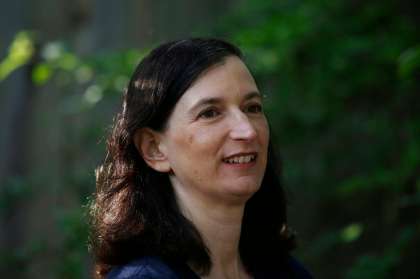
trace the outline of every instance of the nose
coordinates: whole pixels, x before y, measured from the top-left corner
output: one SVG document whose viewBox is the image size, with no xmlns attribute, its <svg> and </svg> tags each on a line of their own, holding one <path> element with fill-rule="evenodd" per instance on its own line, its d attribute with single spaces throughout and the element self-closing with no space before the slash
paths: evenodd
<svg viewBox="0 0 420 279">
<path fill-rule="evenodd" d="M 235 140 L 251 141 L 255 139 L 257 136 L 257 132 L 253 124 L 247 116 L 247 115 L 240 111 L 241 112 L 234 113 L 233 120 L 231 124 L 230 137 Z"/>
</svg>

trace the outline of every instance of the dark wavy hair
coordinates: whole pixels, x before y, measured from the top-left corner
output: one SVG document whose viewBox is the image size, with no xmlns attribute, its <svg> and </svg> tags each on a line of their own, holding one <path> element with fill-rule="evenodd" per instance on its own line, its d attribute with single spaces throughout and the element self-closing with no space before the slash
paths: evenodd
<svg viewBox="0 0 420 279">
<path fill-rule="evenodd" d="M 230 43 L 217 39 L 204 39 L 196 38 L 167 43 L 155 48 L 140 63 L 133 74 L 123 97 L 122 110 L 117 116 L 111 133 L 107 142 L 107 154 L 104 163 L 96 169 L 96 192 L 90 206 L 91 231 L 90 236 L 90 247 L 95 257 L 95 276 L 102 279 L 113 266 L 124 264 L 133 259 L 144 256 L 157 256 L 169 262 L 189 263 L 202 275 L 208 274 L 211 267 L 209 252 L 199 232 L 192 223 L 182 215 L 167 173 L 161 173 L 154 170 L 146 164 L 134 145 L 133 138 L 136 131 L 141 128 L 148 127 L 158 131 L 163 130 L 174 107 L 186 90 L 210 67 L 224 62 L 227 56 L 236 56 L 242 59 L 241 51 Z M 261 187 L 248 201 L 245 207 L 239 247 L 242 261 L 251 272 L 275 262 L 277 267 L 282 257 L 287 257 L 294 244 L 294 237 L 289 231 L 287 224 L 285 195 L 279 179 L 280 175 L 271 141 L 269 145 L 267 166 Z"/>
</svg>

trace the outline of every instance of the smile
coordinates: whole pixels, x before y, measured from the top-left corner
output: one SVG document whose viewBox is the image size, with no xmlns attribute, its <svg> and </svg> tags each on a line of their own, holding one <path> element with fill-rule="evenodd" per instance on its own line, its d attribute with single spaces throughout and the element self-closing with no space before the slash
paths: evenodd
<svg viewBox="0 0 420 279">
<path fill-rule="evenodd" d="M 252 162 L 256 160 L 256 154 L 250 154 L 248 155 L 238 155 L 223 159 L 223 162 L 230 164 L 244 164 Z"/>
</svg>

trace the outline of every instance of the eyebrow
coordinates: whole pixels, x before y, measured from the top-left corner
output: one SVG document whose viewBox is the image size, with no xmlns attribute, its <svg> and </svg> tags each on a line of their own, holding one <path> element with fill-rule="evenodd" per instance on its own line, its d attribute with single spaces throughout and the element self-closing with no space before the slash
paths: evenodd
<svg viewBox="0 0 420 279">
<path fill-rule="evenodd" d="M 222 102 L 222 98 L 212 97 L 208 98 L 204 98 L 200 100 L 195 104 L 193 106 L 190 110 L 191 111 L 193 111 L 202 106 L 205 105 L 217 104 Z M 262 95 L 258 92 L 254 91 L 253 92 L 247 93 L 244 98 L 244 101 L 251 100 L 249 99 L 257 98 L 262 99 Z"/>
</svg>

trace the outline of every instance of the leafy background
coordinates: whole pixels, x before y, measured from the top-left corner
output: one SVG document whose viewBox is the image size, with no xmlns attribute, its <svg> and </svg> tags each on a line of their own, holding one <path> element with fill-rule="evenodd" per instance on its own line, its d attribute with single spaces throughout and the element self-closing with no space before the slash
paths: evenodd
<svg viewBox="0 0 420 279">
<path fill-rule="evenodd" d="M 84 52 L 77 48 L 68 34 L 50 39 L 39 29 L 29 27 L 16 32 L 4 45 L 0 63 L 0 108 L 7 117 L 3 117 L 0 146 L 1 169 L 0 184 L 0 273 L 10 278 L 90 278 L 91 261 L 87 247 L 86 205 L 94 188 L 94 168 L 103 160 L 105 137 L 120 102 L 121 93 L 134 67 L 150 48 L 165 40 L 188 36 L 214 36 L 228 39 L 241 47 L 263 93 L 267 95 L 265 107 L 284 166 L 284 178 L 289 196 L 290 221 L 298 234 L 299 246 L 295 254 L 318 278 L 417 278 L 420 237 L 420 81 L 419 4 L 415 1 L 350 1 L 245 0 L 228 2 L 215 1 L 211 16 L 201 22 L 197 18 L 185 19 L 181 25 L 182 32 L 155 34 L 140 44 L 130 43 Z M 159 18 L 169 15 L 158 6 L 153 10 Z M 191 3 L 185 0 L 180 6 L 191 7 Z"/>
</svg>

